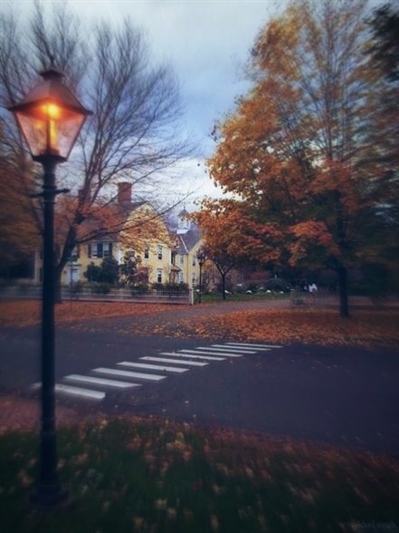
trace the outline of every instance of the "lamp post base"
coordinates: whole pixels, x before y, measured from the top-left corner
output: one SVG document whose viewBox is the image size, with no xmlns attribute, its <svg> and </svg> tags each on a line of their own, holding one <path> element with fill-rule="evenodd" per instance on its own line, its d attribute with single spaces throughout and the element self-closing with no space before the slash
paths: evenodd
<svg viewBox="0 0 399 533">
<path fill-rule="evenodd" d="M 29 497 L 29 503 L 34 506 L 42 508 L 59 507 L 65 508 L 66 507 L 70 507 L 72 503 L 72 499 L 69 494 L 67 490 L 61 488 L 58 483 L 55 485 L 50 485 L 45 487 L 41 486 L 34 488 Z"/>
</svg>

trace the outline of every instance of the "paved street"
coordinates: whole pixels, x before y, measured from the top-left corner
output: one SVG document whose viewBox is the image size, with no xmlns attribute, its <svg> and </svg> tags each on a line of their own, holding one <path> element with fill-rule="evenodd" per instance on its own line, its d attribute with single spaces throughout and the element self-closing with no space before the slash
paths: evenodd
<svg viewBox="0 0 399 533">
<path fill-rule="evenodd" d="M 353 447 L 399 455 L 399 416 L 397 386 L 399 373 L 399 361 L 396 353 L 384 350 L 372 351 L 356 348 L 339 348 L 293 345 L 280 347 L 263 343 L 234 343 L 224 340 L 179 339 L 115 335 L 114 330 L 120 319 L 109 319 L 98 332 L 74 331 L 65 327 L 58 328 L 56 377 L 58 402 L 86 413 L 93 410 L 109 413 L 126 412 L 167 416 L 208 425 L 218 425 Z M 37 328 L 4 331 L 1 340 L 1 359 L 0 390 L 15 391 L 25 396 L 34 394 L 32 386 L 39 381 L 39 338 Z"/>
</svg>

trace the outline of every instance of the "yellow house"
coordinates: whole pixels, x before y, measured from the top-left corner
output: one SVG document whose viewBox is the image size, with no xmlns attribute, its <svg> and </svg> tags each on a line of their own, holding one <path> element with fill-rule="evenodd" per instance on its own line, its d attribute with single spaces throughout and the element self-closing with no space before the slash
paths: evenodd
<svg viewBox="0 0 399 533">
<path fill-rule="evenodd" d="M 163 219 L 149 202 L 143 201 L 131 201 L 132 187 L 128 182 L 118 183 L 118 192 L 116 200 L 107 207 L 100 221 L 89 217 L 83 226 L 82 231 L 90 234 L 87 228 L 91 226 L 96 228 L 97 238 L 80 244 L 75 247 L 70 260 L 64 269 L 62 275 L 62 285 L 68 285 L 79 281 L 83 282 L 88 281 L 84 275 L 91 263 L 99 267 L 104 259 L 113 256 L 120 265 L 126 252 L 134 250 L 140 261 L 139 270 L 142 278 L 151 283 L 165 283 L 170 281 L 171 273 L 171 253 L 173 240 Z M 37 253 L 35 263 L 35 281 L 40 284 L 42 262 L 40 253 Z M 100 225 L 104 225 L 103 231 Z"/>
<path fill-rule="evenodd" d="M 145 201 L 132 201 L 132 185 L 126 182 L 118 183 L 118 192 L 116 201 L 107 206 L 106 216 L 102 215 L 102 219 L 89 218 L 85 223 L 88 228 L 91 224 L 96 231 L 97 238 L 80 244 L 75 248 L 69 261 L 62 273 L 62 285 L 68 285 L 78 282 L 87 282 L 84 274 L 91 263 L 99 267 L 105 258 L 113 256 L 120 265 L 126 252 L 133 251 L 140 260 L 138 271 L 141 279 L 151 283 L 185 283 L 192 287 L 199 284 L 199 267 L 196 255 L 201 245 L 201 238 L 199 230 L 188 218 L 188 212 L 184 209 L 178 216 L 178 226 L 176 231 L 170 231 L 164 220 L 150 203 Z M 40 283 L 42 261 L 38 252 L 35 263 L 35 282 Z M 105 225 L 101 231 L 101 224 Z"/>
<path fill-rule="evenodd" d="M 175 281 L 178 283 L 186 283 L 191 287 L 199 285 L 199 266 L 197 258 L 197 254 L 201 245 L 201 235 L 198 228 L 189 218 L 189 213 L 184 209 L 178 214 L 178 225 L 175 238 L 175 244 L 173 256 L 173 265 L 175 273 Z"/>
</svg>

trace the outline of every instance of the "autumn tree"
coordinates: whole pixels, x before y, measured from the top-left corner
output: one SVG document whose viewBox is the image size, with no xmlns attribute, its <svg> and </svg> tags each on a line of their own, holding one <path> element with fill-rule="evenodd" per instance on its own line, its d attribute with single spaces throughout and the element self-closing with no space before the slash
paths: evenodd
<svg viewBox="0 0 399 533">
<path fill-rule="evenodd" d="M 21 188 L 21 183 L 16 172 L 16 166 L 10 158 L 6 156 L 6 151 L 1 148 L 5 144 L 1 141 L 0 145 L 0 226 L 1 230 L 0 235 L 0 276 L 7 277 L 12 268 L 17 265 L 36 250 L 40 240 L 38 231 L 30 207 L 30 202 L 25 190 Z M 3 139 L 1 124 L 0 125 L 0 140 Z"/>
<path fill-rule="evenodd" d="M 399 27 L 399 10 L 397 5 L 395 10 L 392 4 L 388 3 L 377 8 L 368 21 L 371 27 L 373 35 L 367 51 L 373 56 L 373 64 L 381 69 L 387 79 L 392 82 L 399 82 L 399 41 L 398 37 Z"/>
<path fill-rule="evenodd" d="M 385 174 L 385 192 L 386 200 L 383 206 L 383 215 L 390 225 L 393 233 L 397 235 L 399 230 L 399 207 L 397 191 L 399 179 L 399 114 L 397 108 L 399 96 L 399 8 L 394 9 L 392 4 L 385 4 L 374 11 L 372 16 L 368 20 L 372 33 L 366 52 L 370 59 L 370 74 L 376 84 L 374 92 L 373 104 L 378 111 L 376 115 L 378 120 L 377 127 L 371 128 L 369 133 L 371 145 L 377 146 L 379 150 L 372 152 L 375 158 Z"/>
<path fill-rule="evenodd" d="M 242 216 L 246 216 L 241 211 L 240 206 L 232 200 L 219 203 L 211 200 L 204 200 L 200 211 L 193 213 L 191 217 L 201 228 L 203 246 L 202 249 L 207 261 L 212 261 L 220 275 L 222 291 L 222 299 L 226 300 L 226 276 L 231 270 L 245 261 L 245 248 L 248 244 L 247 235 L 244 235 L 240 230 L 243 224 Z"/>
<path fill-rule="evenodd" d="M 120 265 L 120 279 L 123 286 L 129 287 L 133 287 L 136 280 L 139 264 L 140 266 L 141 261 L 140 257 L 136 255 L 136 251 L 129 251 L 124 254 L 122 262 Z"/>
<path fill-rule="evenodd" d="M 133 249 L 137 254 L 142 255 L 146 247 L 159 243 L 163 243 L 168 246 L 172 246 L 172 239 L 165 222 L 158 213 L 149 203 L 143 202 L 143 205 L 139 207 L 130 215 L 128 223 L 123 226 L 123 229 L 117 237 L 123 249 Z"/>
<path fill-rule="evenodd" d="M 64 4 L 48 11 L 41 2 L 36 2 L 32 16 L 24 23 L 17 12 L 3 12 L 0 16 L 0 106 L 5 107 L 15 104 L 37 83 L 37 72 L 46 68 L 53 62 L 66 76 L 66 82 L 93 113 L 86 123 L 69 161 L 57 171 L 58 182 L 67 185 L 73 191 L 69 197 L 58 198 L 57 214 L 58 230 L 56 276 L 58 281 L 72 251 L 77 244 L 97 237 L 95 224 L 83 226 L 88 219 L 103 220 L 99 226 L 103 233 L 105 225 L 111 234 L 119 232 L 121 220 L 126 221 L 126 217 L 109 217 L 107 207 L 113 200 L 111 186 L 122 180 L 133 184 L 136 191 L 157 189 L 157 199 L 161 203 L 158 180 L 161 174 L 189 153 L 186 142 L 179 132 L 178 123 L 181 113 L 178 85 L 173 69 L 168 64 L 155 64 L 151 60 L 148 46 L 142 32 L 126 19 L 120 26 L 113 26 L 108 21 L 92 24 L 84 23 Z M 0 118 L 4 133 L 6 156 L 11 159 L 17 153 L 19 162 L 29 159 L 24 151 L 18 131 L 10 116 L 1 110 Z M 29 173 L 22 171 L 23 164 L 16 167 L 20 181 L 24 184 Z M 37 223 L 40 228 L 41 220 L 38 215 Z"/>
<path fill-rule="evenodd" d="M 372 162 L 377 169 L 380 180 L 381 200 L 376 207 L 381 228 L 378 232 L 379 246 L 373 250 L 378 253 L 378 257 L 365 264 L 366 271 L 375 272 L 373 283 L 389 284 L 394 288 L 399 289 L 399 265 L 398 260 L 399 238 L 399 198 L 397 193 L 399 182 L 399 114 L 397 108 L 397 103 L 399 99 L 399 7 L 388 3 L 375 9 L 367 21 L 371 30 L 371 37 L 366 46 L 366 54 L 369 60 L 368 74 L 373 83 L 373 90 L 370 95 L 369 104 L 375 110 L 373 127 L 368 128 L 368 149 L 363 161 Z"/>
<path fill-rule="evenodd" d="M 248 94 L 239 100 L 236 108 L 217 129 L 217 149 L 208 162 L 211 176 L 226 192 L 234 195 L 235 201 L 222 200 L 204 205 L 204 210 L 212 214 L 222 210 L 224 218 L 232 216 L 231 211 L 239 206 L 239 216 L 236 223 L 241 235 L 241 252 L 261 263 L 286 263 L 303 268 L 329 267 L 337 274 L 341 316 L 349 316 L 347 280 L 348 269 L 379 257 L 385 229 L 378 211 L 381 206 L 390 202 L 393 190 L 387 163 L 381 156 L 387 149 L 392 120 L 381 129 L 381 108 L 375 104 L 375 90 L 388 91 L 365 51 L 370 35 L 366 22 L 367 6 L 363 0 L 310 0 L 305 2 L 293 0 L 282 15 L 269 21 L 256 39 L 248 71 L 254 84 Z M 225 228 L 234 239 L 233 228 Z"/>
</svg>

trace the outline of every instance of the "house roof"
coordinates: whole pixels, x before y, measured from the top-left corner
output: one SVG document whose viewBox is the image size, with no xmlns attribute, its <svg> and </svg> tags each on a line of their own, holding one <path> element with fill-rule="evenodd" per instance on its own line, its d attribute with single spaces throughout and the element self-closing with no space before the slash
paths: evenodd
<svg viewBox="0 0 399 533">
<path fill-rule="evenodd" d="M 80 232 L 89 236 L 91 234 L 95 234 L 95 238 L 102 238 L 106 240 L 113 240 L 116 234 L 123 230 L 126 223 L 131 213 L 147 203 L 146 201 L 140 201 L 136 202 L 130 202 L 118 203 L 114 202 L 107 205 L 99 206 L 93 209 L 81 225 Z"/>
<path fill-rule="evenodd" d="M 201 233 L 198 227 L 194 225 L 185 233 L 176 235 L 177 245 L 177 253 L 182 255 L 187 253 L 191 251 L 198 243 L 201 239 Z"/>
</svg>

